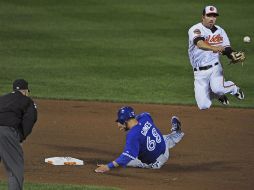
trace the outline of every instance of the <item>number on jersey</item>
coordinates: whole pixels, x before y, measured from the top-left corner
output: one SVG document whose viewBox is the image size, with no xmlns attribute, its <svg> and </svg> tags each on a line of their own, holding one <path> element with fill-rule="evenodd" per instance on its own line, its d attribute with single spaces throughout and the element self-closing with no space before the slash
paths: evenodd
<svg viewBox="0 0 254 190">
<path fill-rule="evenodd" d="M 161 142 L 161 138 L 159 134 L 158 133 L 154 127 L 152 130 L 152 134 L 155 138 L 155 140 L 152 140 L 148 135 L 147 140 L 147 148 L 149 151 L 153 151 L 155 149 L 156 145 L 156 144 Z"/>
</svg>

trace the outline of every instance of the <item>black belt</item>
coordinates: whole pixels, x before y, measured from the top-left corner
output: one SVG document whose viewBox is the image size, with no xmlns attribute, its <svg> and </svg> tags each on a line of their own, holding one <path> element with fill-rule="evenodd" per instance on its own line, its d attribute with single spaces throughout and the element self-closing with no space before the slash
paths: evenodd
<svg viewBox="0 0 254 190">
<path fill-rule="evenodd" d="M 194 71 L 203 70 L 207 70 L 213 67 L 214 66 L 218 65 L 220 63 L 216 62 L 214 65 L 210 65 L 202 67 L 198 67 L 193 69 Z"/>
</svg>

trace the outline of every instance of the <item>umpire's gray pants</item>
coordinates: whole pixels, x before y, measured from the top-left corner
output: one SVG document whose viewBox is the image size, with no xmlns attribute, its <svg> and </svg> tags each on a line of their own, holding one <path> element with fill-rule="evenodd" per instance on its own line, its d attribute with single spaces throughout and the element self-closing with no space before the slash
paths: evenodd
<svg viewBox="0 0 254 190">
<path fill-rule="evenodd" d="M 2 160 L 5 166 L 6 170 L 8 174 L 8 186 L 9 190 L 22 190 L 23 188 L 24 172 L 24 166 L 23 151 L 19 141 L 19 136 L 17 132 L 13 128 L 4 126 L 0 126 L 0 161 Z"/>
</svg>

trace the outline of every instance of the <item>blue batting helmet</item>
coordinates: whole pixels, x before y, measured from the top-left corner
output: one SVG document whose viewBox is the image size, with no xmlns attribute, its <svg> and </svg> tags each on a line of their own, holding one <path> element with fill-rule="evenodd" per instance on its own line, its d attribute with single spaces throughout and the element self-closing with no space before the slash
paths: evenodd
<svg viewBox="0 0 254 190">
<path fill-rule="evenodd" d="M 118 117 L 116 121 L 117 122 L 121 123 L 122 124 L 123 124 L 131 118 L 135 118 L 135 113 L 133 108 L 128 106 L 124 107 L 123 107 L 119 109 L 117 116 Z"/>
</svg>

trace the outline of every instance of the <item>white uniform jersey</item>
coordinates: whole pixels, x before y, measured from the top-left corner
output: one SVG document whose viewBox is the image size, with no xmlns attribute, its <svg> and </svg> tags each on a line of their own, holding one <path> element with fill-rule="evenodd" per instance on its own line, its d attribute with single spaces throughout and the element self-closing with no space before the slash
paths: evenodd
<svg viewBox="0 0 254 190">
<path fill-rule="evenodd" d="M 205 39 L 205 42 L 213 46 L 217 46 L 220 45 L 226 47 L 230 46 L 230 43 L 227 35 L 225 31 L 220 27 L 216 25 L 217 30 L 213 33 L 210 29 L 206 28 L 202 23 L 198 23 L 190 28 L 188 32 L 189 38 L 189 47 L 188 51 L 190 62 L 193 68 L 199 67 L 203 67 L 208 65 L 212 65 L 216 63 L 216 62 L 220 63 L 219 58 L 220 54 L 219 53 L 215 53 L 212 51 L 205 51 L 201 49 L 200 49 L 194 44 L 194 40 L 198 37 L 201 37 Z"/>
</svg>

